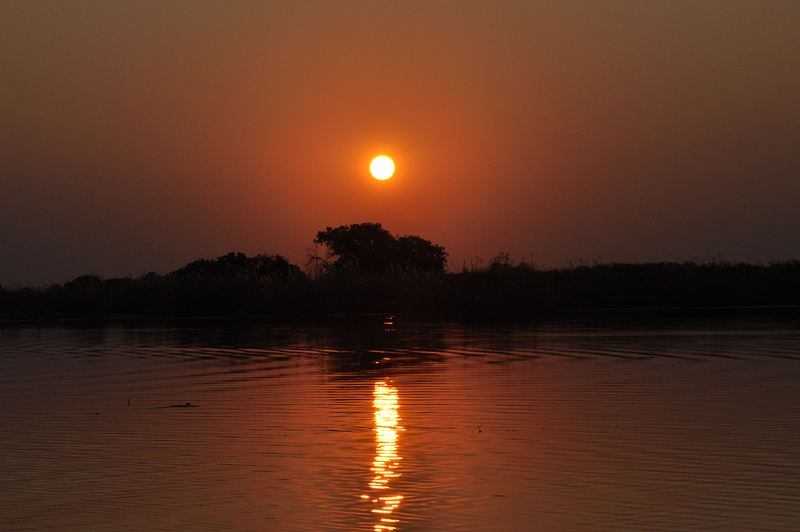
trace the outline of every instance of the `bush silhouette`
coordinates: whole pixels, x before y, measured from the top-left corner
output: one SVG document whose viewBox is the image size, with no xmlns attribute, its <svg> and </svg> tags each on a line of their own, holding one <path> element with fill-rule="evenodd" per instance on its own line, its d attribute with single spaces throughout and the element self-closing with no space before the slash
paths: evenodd
<svg viewBox="0 0 800 532">
<path fill-rule="evenodd" d="M 260 254 L 251 258 L 242 253 L 235 253 L 231 252 L 214 260 L 199 259 L 169 274 L 175 277 L 233 277 L 265 282 L 304 278 L 306 276 L 299 267 L 291 263 L 285 258 L 279 255 L 270 256 Z"/>
</svg>

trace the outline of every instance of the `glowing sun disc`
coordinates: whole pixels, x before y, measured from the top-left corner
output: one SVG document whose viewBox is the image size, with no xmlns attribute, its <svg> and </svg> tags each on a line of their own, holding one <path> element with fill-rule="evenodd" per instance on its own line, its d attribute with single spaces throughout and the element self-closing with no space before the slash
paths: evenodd
<svg viewBox="0 0 800 532">
<path fill-rule="evenodd" d="M 390 158 L 385 156 L 379 156 L 372 160 L 370 167 L 371 174 L 377 179 L 381 180 L 385 180 L 391 177 L 394 172 L 395 167 L 394 164 Z"/>
</svg>

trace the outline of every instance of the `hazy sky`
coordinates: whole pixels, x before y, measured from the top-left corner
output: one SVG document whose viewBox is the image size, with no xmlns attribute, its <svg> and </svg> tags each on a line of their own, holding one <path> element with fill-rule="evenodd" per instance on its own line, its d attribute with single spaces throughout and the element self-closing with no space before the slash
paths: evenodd
<svg viewBox="0 0 800 532">
<path fill-rule="evenodd" d="M 543 267 L 566 266 L 567 260 L 640 261 L 728 259 L 762 262 L 800 258 L 800 2 L 792 1 L 435 1 L 65 1 L 3 0 L 0 13 L 0 284 L 46 284 L 88 273 L 109 277 L 171 271 L 193 260 L 231 252 L 279 254 L 302 266 L 317 230 L 346 223 L 380 222 L 394 234 L 416 234 L 446 247 L 452 269 L 505 252 Z M 378 182 L 368 175 L 369 160 L 380 153 L 394 158 L 398 171 L 388 182 Z"/>
</svg>

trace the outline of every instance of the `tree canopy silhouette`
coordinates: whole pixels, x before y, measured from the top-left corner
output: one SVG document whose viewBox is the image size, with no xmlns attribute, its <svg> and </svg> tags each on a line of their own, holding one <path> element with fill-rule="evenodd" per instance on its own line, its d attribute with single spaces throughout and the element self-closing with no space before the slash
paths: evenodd
<svg viewBox="0 0 800 532">
<path fill-rule="evenodd" d="M 344 225 L 334 228 L 329 227 L 317 233 L 314 243 L 328 247 L 329 255 L 333 260 L 324 261 L 326 270 L 336 273 L 354 272 L 369 273 L 380 273 L 400 272 L 408 274 L 444 273 L 447 254 L 442 246 L 436 245 L 418 236 L 410 235 L 395 237 L 378 223 L 360 223 L 362 224 Z"/>
<path fill-rule="evenodd" d="M 266 281 L 276 281 L 301 278 L 305 275 L 299 267 L 291 263 L 285 258 L 280 255 L 273 256 L 260 254 L 249 258 L 245 254 L 232 252 L 212 260 L 200 259 L 190 263 L 170 274 L 177 277 L 232 277 Z"/>
</svg>

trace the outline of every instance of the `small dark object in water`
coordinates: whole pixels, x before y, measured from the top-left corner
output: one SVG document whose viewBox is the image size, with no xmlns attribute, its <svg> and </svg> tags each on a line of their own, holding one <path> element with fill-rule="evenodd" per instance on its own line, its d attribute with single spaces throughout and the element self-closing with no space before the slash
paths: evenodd
<svg viewBox="0 0 800 532">
<path fill-rule="evenodd" d="M 188 402 L 184 403 L 186 404 L 178 404 L 159 407 L 157 408 L 194 408 L 199 406 Z"/>
</svg>

